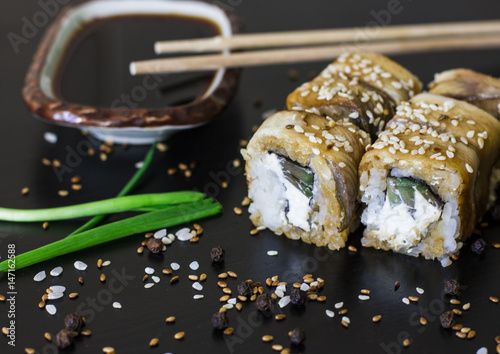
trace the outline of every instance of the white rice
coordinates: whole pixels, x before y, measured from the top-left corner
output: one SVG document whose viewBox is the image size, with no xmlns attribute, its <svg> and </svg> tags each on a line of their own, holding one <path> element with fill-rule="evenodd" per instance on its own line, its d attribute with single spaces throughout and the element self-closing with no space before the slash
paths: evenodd
<svg viewBox="0 0 500 354">
<path fill-rule="evenodd" d="M 414 256 L 421 255 L 428 259 L 438 258 L 443 263 L 447 265 L 449 257 L 460 249 L 462 244 L 455 241 L 459 237 L 460 225 L 460 220 L 458 216 L 458 206 L 455 199 L 446 200 L 446 196 L 440 196 L 444 203 L 439 220 L 432 223 L 425 230 L 421 230 L 421 237 L 415 246 L 407 248 L 397 242 L 390 242 L 391 237 L 381 234 L 382 225 L 388 222 L 379 216 L 385 204 L 387 184 L 386 186 L 387 171 L 383 170 L 371 169 L 368 178 L 368 172 L 364 172 L 361 176 L 361 185 L 365 187 L 361 198 L 362 202 L 367 205 L 362 215 L 361 220 L 367 227 L 361 243 L 365 246 L 376 246 L 374 239 L 383 240 L 385 245 L 392 250 Z M 437 239 L 443 239 L 443 251 L 441 255 L 437 255 L 432 252 L 433 245 Z M 407 171 L 396 169 L 391 170 L 391 176 L 398 177 L 410 177 Z M 450 184 L 456 183 L 455 179 L 450 178 Z"/>
</svg>

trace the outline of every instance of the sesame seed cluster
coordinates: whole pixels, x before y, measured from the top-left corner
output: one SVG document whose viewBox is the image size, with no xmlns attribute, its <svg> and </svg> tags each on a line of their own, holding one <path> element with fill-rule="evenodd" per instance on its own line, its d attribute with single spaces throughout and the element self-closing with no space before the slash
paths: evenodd
<svg viewBox="0 0 500 354">
<path fill-rule="evenodd" d="M 355 125 L 348 119 L 344 119 L 336 121 L 329 117 L 320 118 L 316 115 L 302 114 L 300 119 L 300 123 L 296 124 L 288 124 L 284 127 L 291 129 L 300 134 L 304 134 L 313 145 L 311 145 L 311 152 L 315 155 L 320 155 L 322 150 L 331 150 L 338 152 L 352 153 L 359 148 L 358 144 L 353 148 L 352 139 L 358 140 L 360 145 L 365 147 L 369 139 L 368 134 Z M 319 120 L 325 121 L 323 125 L 313 124 L 308 123 L 313 119 L 317 124 Z M 342 169 L 346 166 L 345 162 L 340 162 L 339 165 Z M 337 128 L 343 128 L 341 131 Z"/>
<path fill-rule="evenodd" d="M 393 156 L 398 152 L 411 155 L 422 155 L 432 160 L 443 161 L 455 158 L 457 148 L 457 144 L 468 146 L 477 151 L 482 150 L 488 138 L 488 132 L 483 124 L 463 115 L 460 108 L 456 106 L 453 100 L 446 100 L 441 104 L 433 102 L 436 96 L 427 96 L 430 101 L 420 99 L 400 104 L 396 110 L 396 115 L 388 124 L 385 131 L 380 134 L 378 140 L 372 145 L 366 147 L 367 151 L 374 149 L 378 150 L 387 149 Z M 467 161 L 463 161 L 465 169 L 470 173 L 474 173 L 474 169 Z M 384 163 L 391 163 L 395 161 L 389 157 L 385 157 Z M 445 169 L 444 162 L 439 168 Z"/>
<path fill-rule="evenodd" d="M 302 110 L 326 116 L 336 120 L 348 119 L 367 132 L 374 138 L 383 131 L 387 120 L 393 117 L 396 104 L 413 96 L 415 92 L 419 92 L 421 86 L 417 79 L 396 64 L 384 57 L 378 55 L 374 56 L 370 53 L 346 53 L 331 64 L 315 79 L 302 85 L 288 97 L 288 108 L 292 110 Z M 405 76 L 404 80 L 398 76 Z M 400 75 L 402 70 L 405 75 Z"/>
</svg>

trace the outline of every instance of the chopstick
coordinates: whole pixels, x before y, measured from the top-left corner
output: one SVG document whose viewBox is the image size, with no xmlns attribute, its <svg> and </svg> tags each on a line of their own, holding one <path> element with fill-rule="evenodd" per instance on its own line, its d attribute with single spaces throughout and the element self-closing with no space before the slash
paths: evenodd
<svg viewBox="0 0 500 354">
<path fill-rule="evenodd" d="M 208 38 L 183 40 L 165 41 L 155 42 L 154 47 L 156 54 L 183 52 L 214 52 L 224 50 L 247 49 L 277 47 L 355 42 L 359 39 L 360 29 L 346 28 L 342 29 L 332 29 L 266 33 L 248 34 L 238 34 L 231 37 L 223 37 L 219 36 Z M 392 39 L 401 39 L 438 36 L 454 36 L 500 32 L 500 21 L 496 20 L 489 21 L 461 22 L 403 25 L 380 28 L 374 39 L 378 41 Z"/>
<path fill-rule="evenodd" d="M 309 47 L 254 51 L 238 53 L 209 55 L 203 55 L 139 61 L 130 63 L 130 75 L 136 75 L 156 73 L 168 73 L 215 70 L 222 68 L 242 67 L 315 61 L 331 60 L 348 50 L 355 50 L 372 51 L 385 54 L 404 54 L 422 52 L 432 52 L 450 50 L 458 50 L 481 49 L 500 47 L 500 33 L 492 33 L 462 37 L 453 36 L 447 37 L 406 40 L 398 40 L 368 43 L 357 47 L 353 44 L 347 44 L 327 46 L 315 46 Z"/>
</svg>

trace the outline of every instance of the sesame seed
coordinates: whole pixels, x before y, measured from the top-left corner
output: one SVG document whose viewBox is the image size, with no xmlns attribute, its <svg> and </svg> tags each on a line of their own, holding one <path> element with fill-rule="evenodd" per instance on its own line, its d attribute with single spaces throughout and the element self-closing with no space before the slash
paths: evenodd
<svg viewBox="0 0 500 354">
<path fill-rule="evenodd" d="M 109 354 L 114 354 L 115 352 L 114 348 L 112 347 L 106 346 L 108 347 L 103 347 L 102 350 L 104 353 Z"/>
<path fill-rule="evenodd" d="M 406 304 L 407 305 L 411 304 L 410 303 L 410 300 L 408 298 L 404 297 L 403 299 L 402 297 L 402 302 Z"/>
<path fill-rule="evenodd" d="M 416 287 L 416 289 L 417 293 L 422 294 L 424 294 L 424 289 L 419 287 Z"/>
<path fill-rule="evenodd" d="M 283 346 L 278 344 L 273 344 L 271 348 L 275 351 L 277 351 L 281 352 L 283 350 Z"/>
<path fill-rule="evenodd" d="M 366 301 L 370 299 L 370 296 L 366 295 L 358 295 L 358 299 L 364 301 Z"/>
<path fill-rule="evenodd" d="M 159 339 L 157 338 L 152 338 L 149 343 L 150 348 L 151 347 L 154 347 L 158 345 L 159 343 Z"/>
<path fill-rule="evenodd" d="M 58 193 L 59 196 L 64 197 L 68 196 L 69 194 L 70 193 L 66 190 L 59 190 Z"/>
<path fill-rule="evenodd" d="M 500 300 L 496 297 L 491 296 L 490 298 L 489 296 L 489 300 L 494 303 L 498 303 L 499 301 Z"/>
<path fill-rule="evenodd" d="M 465 166 L 467 170 L 469 173 L 473 173 L 474 171 L 472 167 L 467 163 L 466 162 Z"/>
<path fill-rule="evenodd" d="M 300 126 L 299 125 L 295 125 L 294 128 L 295 131 L 299 133 L 304 133 L 304 129 Z"/>
<path fill-rule="evenodd" d="M 427 325 L 427 319 L 423 317 L 420 317 L 420 324 L 424 326 Z"/>
<path fill-rule="evenodd" d="M 339 165 L 340 168 L 345 168 L 346 166 L 347 165 L 343 162 L 340 162 Z"/>
<path fill-rule="evenodd" d="M 262 337 L 262 341 L 264 342 L 268 342 L 273 341 L 274 337 L 271 335 L 265 335 Z"/>
<path fill-rule="evenodd" d="M 180 340 L 184 338 L 185 336 L 185 332 L 177 332 L 174 336 L 174 337 L 176 340 Z"/>
<path fill-rule="evenodd" d="M 122 309 L 122 307 L 121 303 L 117 302 L 113 302 L 112 306 L 114 307 L 112 308 L 118 309 Z"/>
<path fill-rule="evenodd" d="M 278 251 L 274 250 L 269 250 L 268 252 L 267 250 L 267 255 L 272 256 L 276 256 L 278 255 Z"/>
</svg>

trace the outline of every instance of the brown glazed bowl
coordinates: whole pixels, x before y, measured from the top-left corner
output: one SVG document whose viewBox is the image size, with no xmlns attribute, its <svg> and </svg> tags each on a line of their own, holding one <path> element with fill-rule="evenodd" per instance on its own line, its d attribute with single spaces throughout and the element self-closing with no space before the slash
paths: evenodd
<svg viewBox="0 0 500 354">
<path fill-rule="evenodd" d="M 219 6 L 201 1 L 149 0 L 94 0 L 68 7 L 55 20 L 45 33 L 27 73 L 22 94 L 27 107 L 35 116 L 52 123 L 76 127 L 87 131 L 101 140 L 111 140 L 118 143 L 146 144 L 167 139 L 173 133 L 205 124 L 219 115 L 227 105 L 235 92 L 239 77 L 239 70 L 221 68 L 216 71 L 206 92 L 196 99 L 186 104 L 150 109 L 145 108 L 117 109 L 91 106 L 68 102 L 58 95 L 54 86 L 56 75 L 68 44 L 80 30 L 94 21 L 119 16 L 176 16 L 205 19 L 215 24 L 224 38 L 238 32 L 237 21 Z"/>
</svg>

